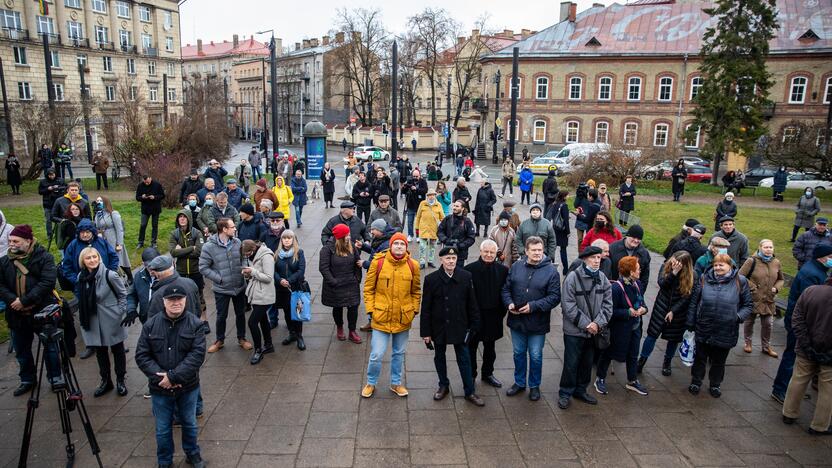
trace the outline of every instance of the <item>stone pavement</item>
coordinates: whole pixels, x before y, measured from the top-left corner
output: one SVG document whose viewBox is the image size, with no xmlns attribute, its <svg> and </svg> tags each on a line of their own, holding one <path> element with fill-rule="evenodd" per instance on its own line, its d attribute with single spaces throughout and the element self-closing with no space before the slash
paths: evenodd
<svg viewBox="0 0 832 468">
<path fill-rule="evenodd" d="M 201 373 L 206 416 L 200 420 L 199 440 L 204 458 L 214 467 L 343 466 L 384 466 L 437 465 L 514 467 L 519 466 L 819 466 L 832 464 L 832 438 L 811 437 L 805 432 L 814 405 L 807 400 L 798 425 L 786 426 L 780 422 L 780 406 L 768 398 L 778 361 L 761 354 L 757 343 L 753 354 L 744 354 L 738 346 L 731 352 L 721 399 L 713 399 L 704 392 L 695 398 L 686 392 L 690 371 L 675 359 L 672 377 L 663 377 L 659 373 L 664 341 L 660 341 L 641 378 L 651 393 L 644 398 L 623 389 L 624 365 L 615 363 L 616 375 L 609 377 L 610 394 L 601 398 L 598 407 L 575 402 L 566 412 L 557 408 L 556 398 L 563 348 L 559 309 L 554 310 L 553 326 L 544 351 L 542 400 L 533 404 L 524 395 L 508 399 L 503 391 L 479 384 L 478 393 L 486 400 L 485 408 L 477 408 L 462 399 L 461 382 L 454 363 L 449 364 L 453 395 L 440 402 L 431 400 L 437 379 L 431 355 L 418 337 L 418 317 L 407 348 L 405 382 L 411 395 L 400 399 L 386 389 L 389 378 L 389 350 L 376 396 L 363 400 L 358 394 L 365 377 L 369 346 L 336 341 L 330 311 L 317 303 L 321 279 L 317 270 L 320 228 L 338 209 L 324 209 L 320 200 L 306 206 L 305 225 L 297 231 L 307 255 L 307 278 L 313 290 L 313 321 L 305 326 L 306 352 L 278 345 L 287 332 L 283 323 L 272 333 L 279 349 L 254 367 L 248 363 L 249 354 L 230 343 L 224 350 L 208 356 Z M 149 402 L 141 397 L 146 381 L 132 360 L 139 327 L 133 326 L 129 337 L 128 372 L 129 395 L 123 398 L 111 393 L 97 400 L 90 396 L 98 381 L 96 359 L 74 361 L 104 460 L 107 467 L 155 467 L 154 425 Z M 17 365 L 11 354 L 0 354 L 0 466 L 15 465 L 25 417 L 26 397 L 14 398 L 11 394 L 17 383 Z M 65 453 L 54 397 L 45 391 L 36 418 L 29 466 L 55 467 L 63 463 Z M 514 372 L 509 336 L 499 341 L 495 375 L 509 386 Z M 73 439 L 77 442 L 78 467 L 95 466 L 75 413 Z M 661 261 L 654 256 L 648 304 L 656 295 L 655 278 Z M 781 351 L 785 340 L 781 321 L 776 322 L 773 344 Z M 185 466 L 176 429 L 177 464 Z"/>
</svg>

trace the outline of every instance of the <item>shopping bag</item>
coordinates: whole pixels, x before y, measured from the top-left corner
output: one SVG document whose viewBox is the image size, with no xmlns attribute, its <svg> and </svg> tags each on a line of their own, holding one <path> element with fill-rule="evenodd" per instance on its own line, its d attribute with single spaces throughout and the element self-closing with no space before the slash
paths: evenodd
<svg viewBox="0 0 832 468">
<path fill-rule="evenodd" d="M 693 365 L 695 349 L 695 333 L 692 331 L 686 331 L 683 336 L 683 340 L 679 348 L 679 353 L 681 360 L 684 365 L 689 367 Z"/>
<path fill-rule="evenodd" d="M 291 319 L 297 321 L 306 322 L 311 320 L 311 294 L 307 291 L 292 291 L 290 301 Z"/>
</svg>

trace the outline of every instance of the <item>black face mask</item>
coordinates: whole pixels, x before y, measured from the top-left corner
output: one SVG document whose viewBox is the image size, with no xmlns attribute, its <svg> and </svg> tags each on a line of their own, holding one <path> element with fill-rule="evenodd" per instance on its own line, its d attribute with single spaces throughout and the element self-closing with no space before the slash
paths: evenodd
<svg viewBox="0 0 832 468">
<path fill-rule="evenodd" d="M 596 228 L 600 229 L 605 227 L 606 223 L 605 221 L 596 221 L 595 224 L 594 224 Z"/>
</svg>

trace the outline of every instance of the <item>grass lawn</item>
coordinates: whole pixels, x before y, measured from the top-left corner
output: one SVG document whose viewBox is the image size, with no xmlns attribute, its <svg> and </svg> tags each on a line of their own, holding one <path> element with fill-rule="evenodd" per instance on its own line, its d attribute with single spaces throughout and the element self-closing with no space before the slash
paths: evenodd
<svg viewBox="0 0 832 468">
<path fill-rule="evenodd" d="M 110 191 L 121 191 L 126 190 L 131 191 L 135 191 L 135 184 L 131 182 L 128 178 L 124 177 L 115 182 L 109 179 L 109 187 Z M 25 180 L 21 186 L 21 195 L 38 195 L 38 188 L 39 182 L 42 177 L 35 180 Z M 87 194 L 96 191 L 96 183 L 95 178 L 81 178 L 81 184 Z M 11 188 L 3 183 L 0 187 L 3 196 L 11 194 Z"/>
<path fill-rule="evenodd" d="M 672 196 L 671 187 L 671 182 L 663 180 L 659 181 L 655 181 L 637 180 L 636 185 L 639 193 L 646 195 L 661 195 Z M 690 195 L 707 194 L 722 194 L 723 187 L 700 183 L 687 183 L 685 189 L 685 193 Z M 750 187 L 742 190 L 740 199 L 745 198 L 755 198 L 771 200 L 772 196 L 772 189 L 758 187 L 753 195 Z M 788 189 L 784 194 L 784 205 L 789 206 L 797 202 L 805 191 L 798 189 Z M 832 191 L 819 190 L 817 194 L 818 198 L 822 201 L 832 202 Z"/>
</svg>

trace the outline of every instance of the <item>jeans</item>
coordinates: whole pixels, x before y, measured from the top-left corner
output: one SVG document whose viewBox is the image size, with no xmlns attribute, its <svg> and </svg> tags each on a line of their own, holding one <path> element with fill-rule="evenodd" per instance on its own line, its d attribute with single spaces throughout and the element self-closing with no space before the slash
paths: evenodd
<svg viewBox="0 0 832 468">
<path fill-rule="evenodd" d="M 401 385 L 404 357 L 407 345 L 409 330 L 392 334 L 373 329 L 371 337 L 371 348 L 367 372 L 367 383 L 374 386 L 377 384 L 378 378 L 382 368 L 382 360 L 390 341 L 392 341 L 391 374 L 391 385 Z"/>
<path fill-rule="evenodd" d="M 174 415 L 181 424 L 183 450 L 188 458 L 201 454 L 197 441 L 198 435 L 198 428 L 196 418 L 199 387 L 189 391 L 171 395 L 162 395 L 152 394 L 151 400 L 153 413 L 156 425 L 157 461 L 159 465 L 172 464 L 175 447 L 173 436 L 173 427 Z"/>
<path fill-rule="evenodd" d="M 783 397 L 785 394 L 794 369 L 796 355 L 795 351 L 796 341 L 796 337 L 792 329 L 791 322 L 792 317 L 791 313 L 787 313 L 784 319 L 784 324 L 787 334 L 786 347 L 781 356 L 780 364 L 773 384 L 772 393 L 773 394 Z"/>
<path fill-rule="evenodd" d="M 594 350 L 594 346 L 593 339 L 576 336 L 564 335 L 563 370 L 561 376 L 559 394 L 560 397 L 570 397 L 574 395 L 585 395 L 590 382 Z"/>
<path fill-rule="evenodd" d="M 829 427 L 832 414 L 832 366 L 820 364 L 798 356 L 793 376 L 788 387 L 783 407 L 783 415 L 792 418 L 798 418 L 800 414 L 800 407 L 807 387 L 814 376 L 818 376 L 818 397 L 810 427 L 818 432 L 825 432 Z"/>
<path fill-rule="evenodd" d="M 530 198 L 531 192 L 529 191 L 522 191 L 521 189 L 521 202 L 519 203 L 523 204 L 524 199 L 525 200 L 527 204 L 531 204 Z"/>
<path fill-rule="evenodd" d="M 35 332 L 28 320 L 24 320 L 21 326 L 15 328 L 11 335 L 13 346 L 19 366 L 19 375 L 21 383 L 32 384 L 37 382 L 37 372 L 38 372 L 32 351 L 32 345 L 35 338 Z M 53 343 L 43 349 L 45 356 L 47 375 L 50 378 L 61 375 L 57 348 Z"/>
<path fill-rule="evenodd" d="M 263 177 L 260 166 L 259 165 L 257 166 L 252 166 L 252 175 L 253 179 L 256 183 L 259 179 Z"/>
<path fill-rule="evenodd" d="M 108 180 L 107 175 L 106 173 L 102 174 L 96 173 L 96 182 L 97 190 L 101 190 L 102 181 L 105 188 L 106 189 L 108 189 Z"/>
<path fill-rule="evenodd" d="M 475 392 L 474 382 L 472 374 L 471 363 L 467 345 L 463 344 L 454 344 L 453 346 L 463 384 L 465 397 L 471 395 Z M 442 344 L 434 343 L 435 347 L 434 363 L 438 376 L 440 387 L 450 387 L 450 382 L 447 376 L 446 344 Z"/>
<path fill-rule="evenodd" d="M 419 238 L 419 263 L 423 265 L 430 263 L 434 263 L 435 258 L 437 239 L 425 239 Z"/>
<path fill-rule="evenodd" d="M 416 210 L 406 209 L 405 214 L 407 223 L 407 234 L 410 238 L 414 236 L 414 226 L 413 226 L 415 219 L 416 214 Z"/>
<path fill-rule="evenodd" d="M 117 382 L 124 382 L 126 371 L 126 356 L 124 342 L 122 342 L 109 347 L 105 346 L 99 346 L 95 347 L 95 352 L 99 368 L 99 373 L 102 381 L 112 381 L 111 377 L 110 366 L 109 352 L 112 351 L 116 377 Z"/>
<path fill-rule="evenodd" d="M 694 356 L 694 362 L 691 369 L 692 384 L 701 385 L 704 379 L 707 361 L 710 361 L 709 384 L 711 388 L 720 387 L 724 377 L 725 365 L 730 349 L 716 347 L 697 341 Z"/>
<path fill-rule="evenodd" d="M 501 195 L 505 195 L 506 188 L 508 188 L 511 195 L 513 195 L 513 178 L 511 177 L 504 177 L 503 176 L 502 181 Z"/>
<path fill-rule="evenodd" d="M 483 359 L 481 371 L 481 375 L 484 377 L 488 377 L 493 375 L 494 367 L 494 363 L 496 359 L 495 342 L 494 340 L 490 340 L 486 341 L 482 341 L 483 347 Z M 475 378 L 477 375 L 477 351 L 480 341 L 476 340 L 472 340 L 469 345 L 469 354 L 471 362 L 472 374 Z"/>
<path fill-rule="evenodd" d="M 271 331 L 268 320 L 267 313 L 269 306 L 256 304 L 258 305 L 251 305 L 253 310 L 248 320 L 248 325 L 251 332 L 254 346 L 255 349 L 261 349 L 261 345 L 264 341 L 266 347 L 272 347 Z"/>
<path fill-rule="evenodd" d="M 72 169 L 72 165 L 71 161 L 64 163 L 66 173 L 68 173 L 70 179 L 74 179 L 73 171 Z"/>
<path fill-rule="evenodd" d="M 641 327 L 631 332 L 629 344 L 625 360 L 626 365 L 627 379 L 629 383 L 637 380 L 637 361 L 639 354 L 641 331 Z M 596 374 L 597 378 L 606 379 L 607 371 L 611 362 L 610 349 L 602 350 L 597 366 Z"/>
<path fill-rule="evenodd" d="M 532 335 L 519 332 L 512 329 L 511 332 L 515 370 L 514 375 L 515 384 L 520 387 L 527 387 L 536 388 L 540 386 L 542 377 L 542 357 L 543 347 L 545 343 L 545 334 Z M 528 365 L 528 382 L 527 379 L 527 357 L 529 362 Z"/>
<path fill-rule="evenodd" d="M 233 302 L 235 317 L 235 322 L 238 340 L 244 340 L 246 336 L 245 328 L 246 326 L 245 312 L 246 306 L 246 294 L 242 292 L 235 296 L 218 293 L 214 293 L 217 313 L 216 318 L 216 341 L 225 341 L 226 324 L 230 302 Z"/>
<path fill-rule="evenodd" d="M 641 349 L 640 357 L 644 359 L 648 359 L 654 349 L 657 339 L 657 338 L 647 335 L 644 340 Z M 679 342 L 675 342 L 667 341 L 666 348 L 664 358 L 667 360 L 672 360 L 676 352 Z"/>
<path fill-rule="evenodd" d="M 302 225 L 302 220 L 301 218 L 303 209 L 303 205 L 294 205 L 295 209 L 295 212 L 298 226 Z"/>
<path fill-rule="evenodd" d="M 156 243 L 158 235 L 158 227 L 159 213 L 151 215 L 141 214 L 140 227 L 138 240 L 139 244 L 144 242 L 148 220 L 151 219 L 152 229 L 151 235 L 152 243 Z"/>
<path fill-rule="evenodd" d="M 567 251 L 566 253 L 567 247 L 565 246 L 560 246 L 556 248 L 559 250 L 561 263 L 562 267 L 564 278 L 568 272 L 569 263 L 567 256 Z"/>
<path fill-rule="evenodd" d="M 351 306 L 347 308 L 347 313 L 348 329 L 351 331 L 355 331 L 356 327 L 357 317 L 357 312 L 358 306 Z M 343 311 L 344 307 L 333 307 L 333 318 L 335 322 L 338 327 L 343 327 Z"/>
</svg>

